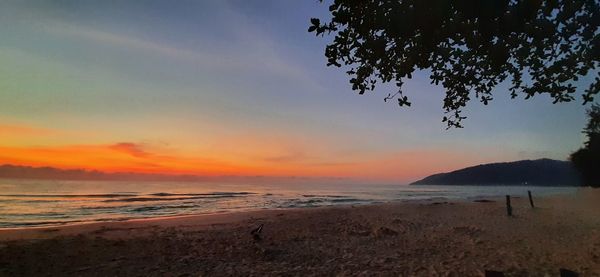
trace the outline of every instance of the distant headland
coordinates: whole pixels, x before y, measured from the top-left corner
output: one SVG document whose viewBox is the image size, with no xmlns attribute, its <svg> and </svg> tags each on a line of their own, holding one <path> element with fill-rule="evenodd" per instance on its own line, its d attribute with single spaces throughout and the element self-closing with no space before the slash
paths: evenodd
<svg viewBox="0 0 600 277">
<path fill-rule="evenodd" d="M 508 185 L 517 186 L 521 185 L 536 186 L 581 186 L 582 182 L 580 174 L 573 166 L 572 162 L 547 159 L 540 159 L 536 160 L 523 160 L 511 162 L 495 163 L 484 164 L 465 168 L 446 173 L 441 173 L 432 175 L 410 184 L 412 185 L 475 185 L 479 186 L 498 185 Z"/>
</svg>

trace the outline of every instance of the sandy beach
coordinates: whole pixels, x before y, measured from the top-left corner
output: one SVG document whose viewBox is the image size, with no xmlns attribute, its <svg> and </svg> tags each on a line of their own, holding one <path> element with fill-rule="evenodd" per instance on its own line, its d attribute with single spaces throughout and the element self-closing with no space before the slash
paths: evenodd
<svg viewBox="0 0 600 277">
<path fill-rule="evenodd" d="M 351 275 L 374 276 L 483 276 L 485 270 L 503 271 L 507 276 L 558 276 L 560 268 L 570 269 L 584 276 L 600 276 L 600 190 L 583 189 L 574 196 L 535 198 L 536 208 L 531 209 L 527 199 L 513 198 L 514 217 L 507 217 L 504 199 L 487 199 L 483 201 L 448 201 L 440 200 L 372 205 L 242 212 L 227 214 L 203 215 L 119 222 L 98 223 L 58 227 L 0 230 L 0 276 L 218 276 L 311 275 L 344 276 Z M 249 233 L 263 223 L 259 241 Z"/>
</svg>

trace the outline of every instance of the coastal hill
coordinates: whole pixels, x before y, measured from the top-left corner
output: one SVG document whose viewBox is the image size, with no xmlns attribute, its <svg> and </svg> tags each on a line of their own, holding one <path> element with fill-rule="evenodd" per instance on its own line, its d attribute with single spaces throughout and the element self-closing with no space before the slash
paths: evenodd
<svg viewBox="0 0 600 277">
<path fill-rule="evenodd" d="M 573 166 L 571 162 L 548 159 L 539 159 L 537 160 L 525 160 L 509 162 L 484 164 L 465 168 L 447 173 L 441 173 L 432 175 L 418 181 L 411 183 L 411 185 L 478 185 L 482 186 L 491 185 L 519 185 L 542 186 L 578 186 L 582 185 L 581 177 L 579 173 Z"/>
</svg>

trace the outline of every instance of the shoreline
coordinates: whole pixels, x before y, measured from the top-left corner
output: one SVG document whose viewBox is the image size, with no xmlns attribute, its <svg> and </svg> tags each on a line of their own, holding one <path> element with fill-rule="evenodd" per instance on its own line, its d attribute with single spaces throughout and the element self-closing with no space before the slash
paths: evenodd
<svg viewBox="0 0 600 277">
<path fill-rule="evenodd" d="M 305 207 L 275 208 L 265 208 L 207 213 L 202 213 L 162 216 L 150 217 L 132 218 L 121 220 L 92 221 L 42 226 L 32 226 L 0 228 L 0 242 L 8 240 L 37 239 L 49 238 L 59 235 L 69 235 L 76 234 L 99 228 L 119 227 L 119 225 L 128 226 L 131 228 L 138 228 L 146 226 L 176 226 L 187 220 L 198 222 L 205 225 L 216 224 L 224 224 L 233 223 L 248 217 L 268 215 L 275 213 L 288 212 L 296 212 L 316 210 L 338 209 L 362 207 L 375 207 L 389 205 L 426 205 L 449 204 L 453 205 L 458 203 L 469 204 L 503 202 L 505 198 L 500 196 L 486 197 L 482 197 L 451 199 L 440 197 L 427 199 L 409 200 L 397 200 L 388 202 L 357 204 L 344 204 L 323 206 Z M 573 197 L 573 195 L 556 194 L 537 197 L 537 199 L 545 199 Z M 524 196 L 512 196 L 511 199 L 522 199 Z M 52 233 L 54 236 L 47 236 Z"/>
<path fill-rule="evenodd" d="M 134 217 L 96 220 L 84 221 L 86 220 L 63 223 L 41 225 L 37 226 L 33 224 L 29 225 L 10 227 L 0 227 L 0 240 L 2 240 L 2 233 L 6 232 L 22 230 L 32 230 L 36 229 L 40 230 L 47 229 L 65 228 L 83 225 L 98 225 L 122 223 L 130 222 L 145 221 L 170 220 L 179 218 L 192 217 L 210 217 L 240 213 L 248 213 L 268 211 L 302 210 L 307 209 L 328 208 L 352 206 L 366 206 L 388 204 L 417 203 L 437 202 L 441 201 L 448 202 L 476 202 L 477 199 L 491 199 L 494 201 L 504 201 L 504 196 L 470 196 L 463 198 L 433 197 L 426 199 L 399 199 L 397 200 L 366 203 L 340 204 L 317 206 L 293 207 L 271 208 L 256 208 L 222 211 L 193 213 L 173 215 L 165 215 L 141 217 Z M 568 196 L 568 194 L 557 193 L 557 194 L 538 196 L 535 197 L 541 199 L 555 197 Z M 524 196 L 512 196 L 513 199 L 518 199 Z M 582 187 L 578 190 L 585 190 L 588 188 Z"/>
<path fill-rule="evenodd" d="M 101 227 L 109 225 L 148 225 L 153 222 L 164 223 L 164 225 L 171 225 L 187 219 L 205 221 L 209 224 L 214 221 L 223 221 L 230 224 L 229 220 L 247 216 L 251 216 L 281 212 L 296 212 L 308 210 L 316 210 L 342 208 L 370 207 L 375 207 L 385 205 L 401 205 L 406 204 L 411 205 L 420 204 L 463 203 L 480 202 L 477 200 L 485 200 L 482 202 L 492 202 L 503 201 L 504 197 L 476 197 L 472 199 L 450 199 L 442 197 L 435 197 L 437 198 L 413 200 L 398 200 L 385 202 L 371 203 L 343 204 L 322 206 L 300 207 L 276 208 L 260 208 L 243 210 L 227 211 L 208 213 L 197 213 L 149 217 L 131 218 L 120 220 L 88 221 L 77 222 L 53 225 L 14 227 L 0 228 L 0 242 L 7 239 L 4 237 L 9 237 L 5 233 L 36 231 L 43 232 L 47 232 L 47 230 L 78 229 L 88 229 L 96 227 Z M 556 197 L 556 195 L 539 197 L 541 198 Z M 515 195 L 514 199 L 519 199 L 523 197 Z"/>
<path fill-rule="evenodd" d="M 537 208 L 531 209 L 527 198 L 513 198 L 513 217 L 507 217 L 503 198 L 483 198 L 494 202 L 453 201 L 443 200 L 364 205 L 266 210 L 150 219 L 16 230 L 0 230 L 0 275 L 82 275 L 103 276 L 144 275 L 151 276 L 212 275 L 392 275 L 427 276 L 446 274 L 461 276 L 482 276 L 484 270 L 504 271 L 508 276 L 543 275 L 557 276 L 559 268 L 571 269 L 586 277 L 600 275 L 600 190 L 586 189 L 571 196 L 552 196 L 533 198 Z M 265 227 L 257 240 L 250 231 L 261 225 Z"/>
<path fill-rule="evenodd" d="M 433 204 L 439 201 L 458 203 L 468 203 L 468 200 L 458 200 L 450 201 L 446 199 L 427 199 L 425 200 L 406 200 L 382 203 L 364 204 L 340 205 L 305 207 L 284 208 L 268 209 L 253 209 L 241 211 L 235 211 L 212 213 L 151 217 L 112 221 L 88 222 L 79 222 L 71 224 L 56 225 L 50 226 L 41 226 L 6 228 L 0 228 L 0 242 L 13 240 L 46 239 L 66 235 L 76 235 L 100 229 L 115 228 L 142 228 L 150 226 L 171 227 L 176 227 L 188 221 L 192 221 L 198 226 L 209 226 L 215 224 L 231 224 L 251 218 L 268 216 L 272 216 L 283 213 L 289 213 L 316 212 L 320 210 L 339 209 L 353 209 L 359 207 L 376 207 L 390 205 L 399 205 L 406 204 L 411 205 L 432 203 Z"/>
</svg>

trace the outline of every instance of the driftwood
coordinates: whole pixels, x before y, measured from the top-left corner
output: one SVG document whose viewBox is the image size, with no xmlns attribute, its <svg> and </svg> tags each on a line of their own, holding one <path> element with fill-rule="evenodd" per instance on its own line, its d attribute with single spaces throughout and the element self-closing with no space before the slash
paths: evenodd
<svg viewBox="0 0 600 277">
<path fill-rule="evenodd" d="M 262 231 L 264 224 L 260 224 L 257 228 L 253 229 L 250 234 L 252 235 L 254 240 L 257 241 L 263 240 L 262 239 L 260 235 Z"/>
</svg>

